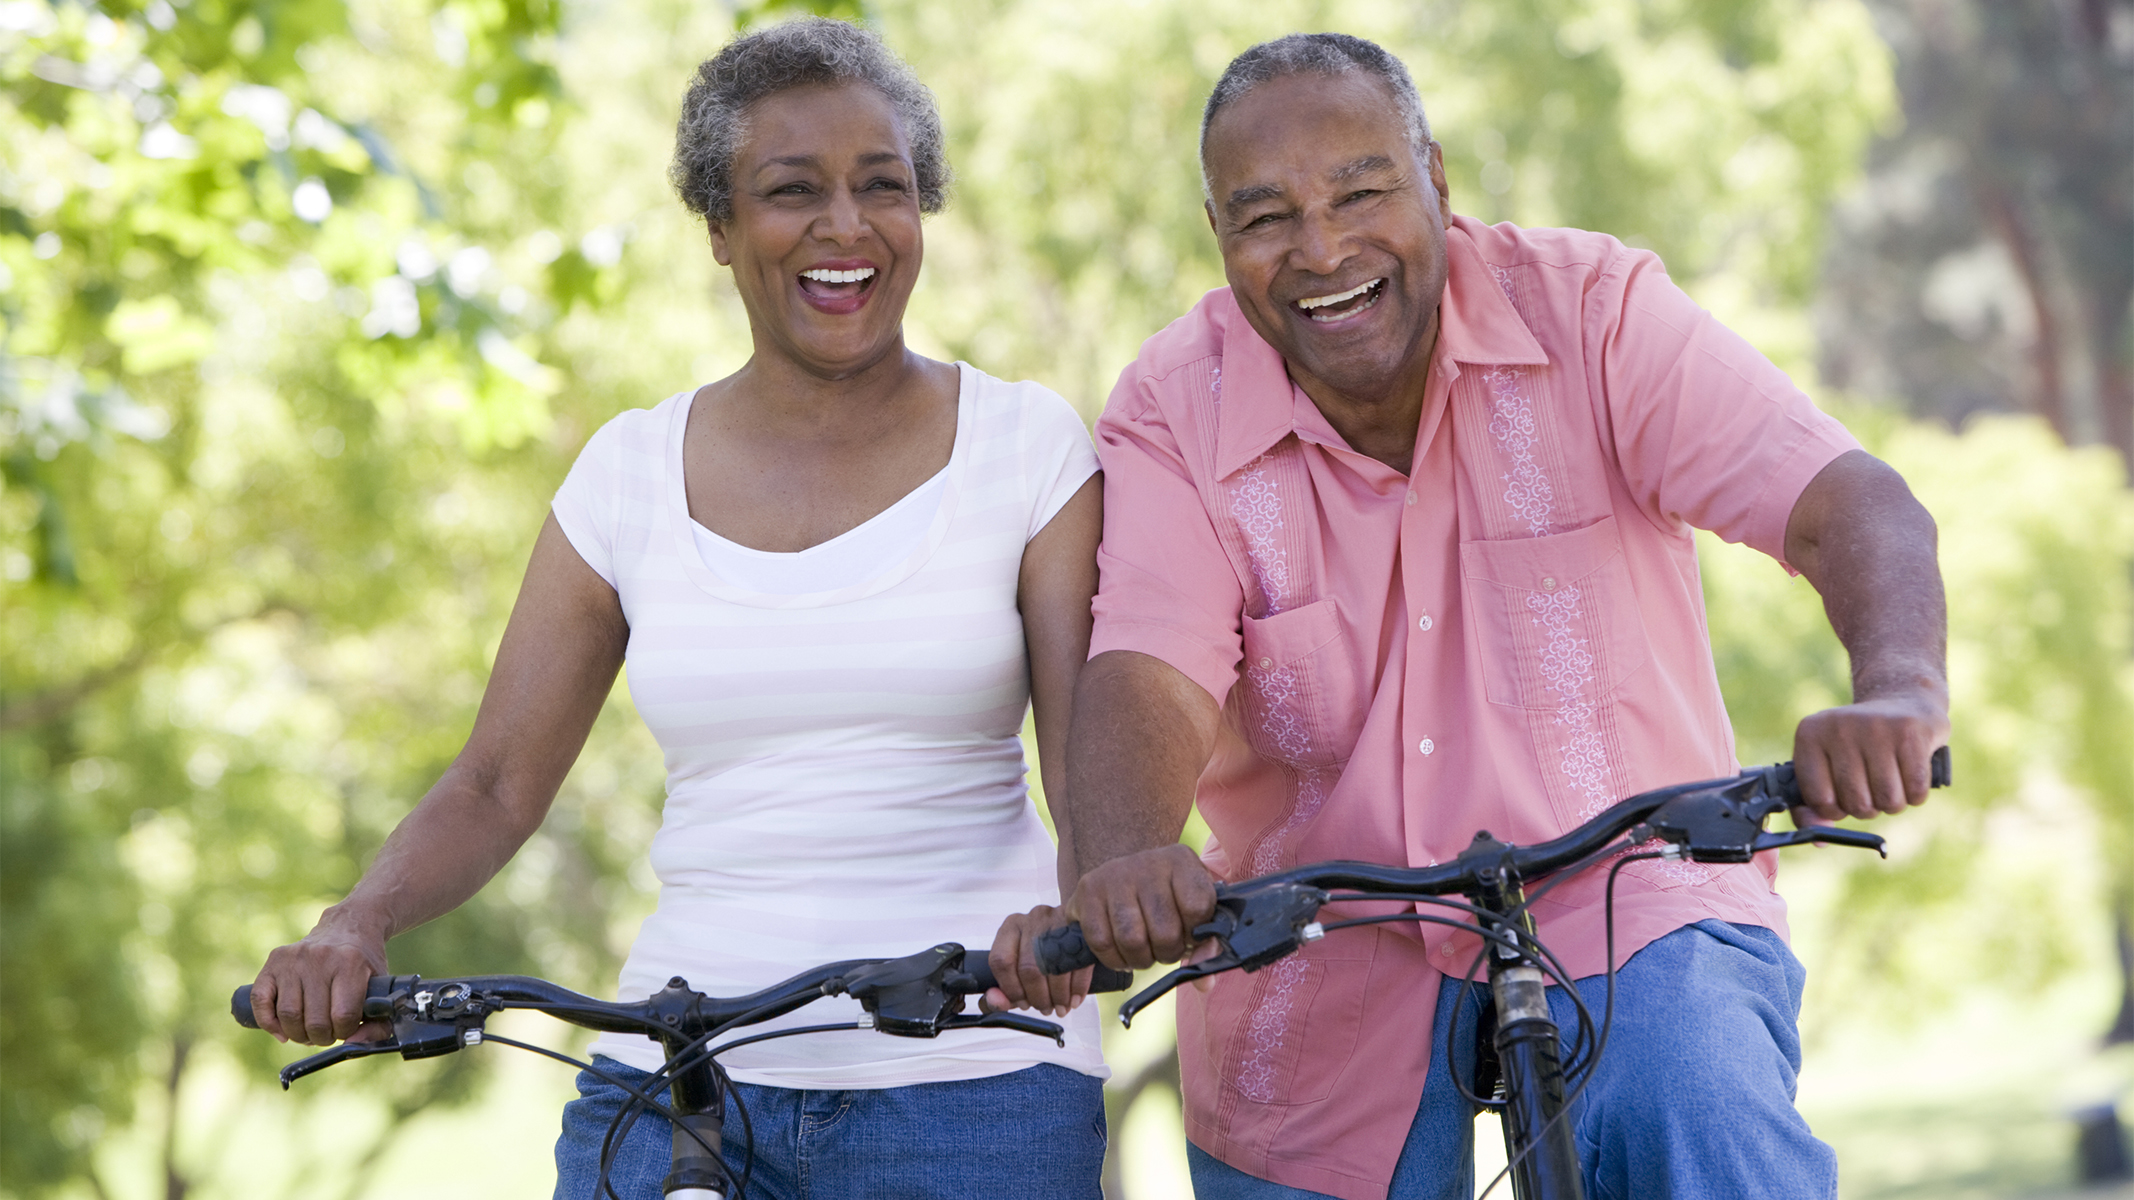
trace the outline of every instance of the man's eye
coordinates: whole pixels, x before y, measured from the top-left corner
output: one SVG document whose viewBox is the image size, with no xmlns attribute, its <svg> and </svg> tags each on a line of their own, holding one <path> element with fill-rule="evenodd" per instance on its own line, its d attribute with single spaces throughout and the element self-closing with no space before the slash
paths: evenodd
<svg viewBox="0 0 2134 1200">
<path fill-rule="evenodd" d="M 1263 213 L 1249 219 L 1239 228 L 1246 230 L 1265 227 L 1283 219 L 1285 214 L 1277 213 Z"/>
<path fill-rule="evenodd" d="M 1362 189 L 1348 194 L 1343 200 L 1343 204 L 1369 198 L 1380 194 L 1377 189 Z"/>
</svg>

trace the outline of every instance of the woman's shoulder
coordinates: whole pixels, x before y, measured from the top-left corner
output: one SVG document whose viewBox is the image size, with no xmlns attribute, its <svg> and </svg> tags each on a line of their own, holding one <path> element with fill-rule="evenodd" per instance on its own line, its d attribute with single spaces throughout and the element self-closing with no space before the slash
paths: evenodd
<svg viewBox="0 0 2134 1200">
<path fill-rule="evenodd" d="M 672 395 L 649 408 L 625 409 L 609 418 L 588 439 L 579 453 L 579 459 L 614 462 L 634 454 L 657 453 L 664 447 L 678 405 L 685 404 L 695 395 L 695 388 Z"/>
<path fill-rule="evenodd" d="M 985 436 L 1010 436 L 1028 444 L 1063 439 L 1088 443 L 1087 426 L 1079 412 L 1061 394 L 1036 381 L 1005 381 L 965 363 L 959 363 L 973 389 L 973 413 L 978 433 Z"/>
</svg>

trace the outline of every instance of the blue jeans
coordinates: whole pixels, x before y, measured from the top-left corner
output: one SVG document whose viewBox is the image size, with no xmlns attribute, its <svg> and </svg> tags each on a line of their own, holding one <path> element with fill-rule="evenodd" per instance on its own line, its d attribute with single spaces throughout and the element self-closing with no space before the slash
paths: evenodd
<svg viewBox="0 0 2134 1200">
<path fill-rule="evenodd" d="M 1771 930 L 1707 920 L 1666 935 L 1642 949 L 1617 971 L 1616 1004 L 1607 1052 L 1573 1112 L 1574 1129 L 1588 1200 L 1685 1200 L 1754 1196 L 1764 1200 L 1828 1200 L 1836 1194 L 1835 1152 L 1815 1138 L 1792 1104 L 1801 1057 L 1796 1023 L 1806 972 Z M 1473 1111 L 1453 1086 L 1451 1069 L 1471 1083 L 1475 1064 L 1474 1032 L 1487 996 L 1483 986 L 1444 980 L 1436 1009 L 1433 1052 L 1421 1104 L 1395 1168 L 1388 1200 L 1471 1200 L 1474 1194 Z M 1251 1177 L 1189 1144 L 1189 1163 L 1198 1200 L 1298 1200 L 1321 1195 Z M 1565 1053 L 1575 1029 L 1574 1009 L 1560 987 L 1547 989 L 1552 1013 L 1565 1035 Z M 1578 989 L 1598 1022 L 1605 997 L 1604 978 L 1580 978 Z M 1457 1004 L 1461 1039 L 1447 1050 L 1446 1033 Z"/>
<path fill-rule="evenodd" d="M 1044 1200 L 1096 1200 L 1107 1138 L 1100 1080 L 1059 1066 L 1042 1064 L 1005 1074 L 972 1080 L 868 1090 L 803 1090 L 735 1084 L 753 1127 L 754 1153 L 748 1193 L 751 1200 L 815 1200 L 872 1195 L 949 1200 L 976 1195 L 1005 1195 Z M 628 1100 L 628 1093 L 587 1071 L 578 1077 L 579 1099 L 566 1105 L 556 1153 L 558 1176 L 555 1200 L 599 1200 L 598 1169 L 605 1130 Z M 671 1124 L 649 1112 L 638 1119 L 616 1157 L 609 1181 L 622 1200 L 658 1200 L 671 1164 Z M 729 1102 L 724 1127 L 724 1161 L 738 1180 L 744 1165 L 743 1124 Z M 595 1065 L 636 1087 L 649 1075 L 603 1057 Z"/>
</svg>

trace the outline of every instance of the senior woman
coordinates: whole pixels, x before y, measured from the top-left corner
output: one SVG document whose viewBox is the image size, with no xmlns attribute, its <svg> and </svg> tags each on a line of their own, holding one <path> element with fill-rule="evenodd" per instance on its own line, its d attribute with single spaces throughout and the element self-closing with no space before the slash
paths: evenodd
<svg viewBox="0 0 2134 1200">
<path fill-rule="evenodd" d="M 302 941 L 272 953 L 252 994 L 261 1027 L 315 1045 L 355 1034 L 365 978 L 386 971 L 385 940 L 460 904 L 503 865 L 542 820 L 623 663 L 635 703 L 665 750 L 669 799 L 650 856 L 662 890 L 621 972 L 619 995 L 646 996 L 677 974 L 712 994 L 744 994 L 826 960 L 900 955 L 943 940 L 992 945 L 1004 914 L 1057 901 L 1053 849 L 1027 794 L 1018 730 L 1031 702 L 1048 786 L 1055 796 L 1073 681 L 1088 646 L 1100 509 L 1095 459 L 1078 417 L 1058 395 L 907 350 L 900 324 L 922 261 L 922 216 L 943 207 L 947 172 L 931 94 L 869 32 L 814 18 L 741 37 L 700 68 L 686 96 L 672 177 L 743 298 L 754 354 L 735 375 L 617 417 L 591 438 L 553 501 L 466 749 L 393 834 L 359 885 Z M 723 1056 L 752 1118 L 758 1195 L 1094 1196 L 1103 1153 L 1102 1064 L 1088 1007 L 1068 1016 L 1069 1044 L 983 1029 L 924 1042 L 852 1032 L 774 1040 Z M 605 1129 L 625 1094 L 587 1072 L 558 1142 L 559 1198 L 591 1200 Z M 624 1198 L 656 1197 L 671 1153 L 664 1121 L 639 1120 L 611 1177 Z M 1076 999 L 1074 981 L 1039 977 L 1006 930 L 994 957 L 1013 1000 L 1064 1013 Z M 662 1058 L 646 1038 L 605 1035 L 593 1047 L 605 1070 L 636 1082 Z M 825 1000 L 783 1023 L 831 1020 Z"/>
</svg>

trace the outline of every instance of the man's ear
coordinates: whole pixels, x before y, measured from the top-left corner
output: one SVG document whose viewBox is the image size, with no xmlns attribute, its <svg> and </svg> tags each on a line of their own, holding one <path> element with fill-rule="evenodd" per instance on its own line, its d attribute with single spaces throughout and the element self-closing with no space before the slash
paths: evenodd
<svg viewBox="0 0 2134 1200">
<path fill-rule="evenodd" d="M 1429 178 L 1440 198 L 1441 217 L 1449 228 L 1451 217 L 1451 211 L 1449 205 L 1449 186 L 1444 172 L 1442 148 L 1434 139 L 1427 143 L 1428 170 Z"/>
<path fill-rule="evenodd" d="M 707 219 L 707 228 L 715 260 L 720 266 L 731 266 L 731 255 L 722 221 Z"/>
<path fill-rule="evenodd" d="M 1211 230 L 1219 240 L 1220 234 L 1215 211 L 1211 200 L 1204 200 L 1204 212 Z"/>
</svg>

